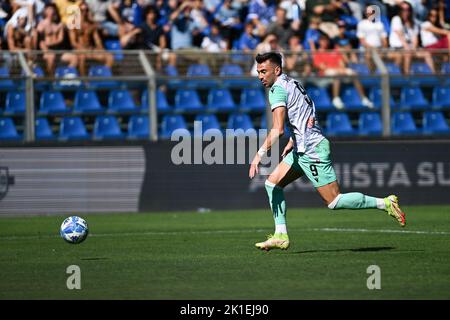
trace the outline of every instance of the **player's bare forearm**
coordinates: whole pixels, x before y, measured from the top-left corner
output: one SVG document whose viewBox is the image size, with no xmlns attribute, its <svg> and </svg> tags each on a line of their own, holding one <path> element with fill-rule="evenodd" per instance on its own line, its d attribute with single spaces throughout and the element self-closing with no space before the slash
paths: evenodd
<svg viewBox="0 0 450 320">
<path fill-rule="evenodd" d="M 249 173 L 249 177 L 252 178 L 259 172 L 258 167 L 259 163 L 261 159 L 272 146 L 278 141 L 280 136 L 284 135 L 284 120 L 286 112 L 286 107 L 277 107 L 273 112 L 273 127 L 269 132 L 264 142 L 253 159 L 250 168 Z"/>
</svg>

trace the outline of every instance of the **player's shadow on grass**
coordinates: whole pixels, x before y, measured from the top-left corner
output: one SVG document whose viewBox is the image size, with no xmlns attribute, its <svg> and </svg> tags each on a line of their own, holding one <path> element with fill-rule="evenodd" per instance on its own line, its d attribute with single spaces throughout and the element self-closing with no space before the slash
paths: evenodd
<svg viewBox="0 0 450 320">
<path fill-rule="evenodd" d="M 295 254 L 313 253 L 332 252 L 373 252 L 386 251 L 396 249 L 395 247 L 363 247 L 361 248 L 357 248 L 337 249 L 315 250 L 308 250 L 293 252 Z"/>
</svg>

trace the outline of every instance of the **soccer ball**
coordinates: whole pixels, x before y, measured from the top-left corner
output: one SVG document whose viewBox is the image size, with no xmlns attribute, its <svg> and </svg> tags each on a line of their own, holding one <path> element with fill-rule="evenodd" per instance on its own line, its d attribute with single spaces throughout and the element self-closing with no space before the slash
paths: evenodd
<svg viewBox="0 0 450 320">
<path fill-rule="evenodd" d="M 61 225 L 60 230 L 60 234 L 63 239 L 67 242 L 73 244 L 77 244 L 83 242 L 87 238 L 89 230 L 87 222 L 83 219 L 77 216 L 72 216 L 65 219 Z"/>
</svg>

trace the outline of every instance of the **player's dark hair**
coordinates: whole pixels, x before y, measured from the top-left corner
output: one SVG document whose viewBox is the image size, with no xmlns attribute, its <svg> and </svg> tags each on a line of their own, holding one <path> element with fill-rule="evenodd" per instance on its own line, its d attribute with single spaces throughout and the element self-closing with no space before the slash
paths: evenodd
<svg viewBox="0 0 450 320">
<path fill-rule="evenodd" d="M 260 64 L 268 60 L 281 68 L 282 66 L 282 57 L 280 53 L 276 52 L 265 52 L 267 53 L 257 54 L 257 55 L 255 59 L 258 64 Z"/>
</svg>

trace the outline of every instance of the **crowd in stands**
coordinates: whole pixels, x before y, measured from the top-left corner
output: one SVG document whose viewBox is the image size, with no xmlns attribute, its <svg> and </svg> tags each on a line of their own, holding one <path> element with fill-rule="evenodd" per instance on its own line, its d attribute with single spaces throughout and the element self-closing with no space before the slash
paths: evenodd
<svg viewBox="0 0 450 320">
<path fill-rule="evenodd" d="M 301 54 L 309 51 L 314 53 L 323 48 L 320 43 L 327 43 L 327 49 L 337 48 L 342 52 L 351 49 L 389 48 L 410 50 L 405 54 L 393 49 L 389 58 L 396 62 L 405 75 L 409 73 L 411 60 L 415 58 L 424 59 L 432 71 L 436 71 L 430 49 L 449 49 L 450 25 L 450 0 L 302 0 L 147 0 L 2 0 L 0 9 L 1 49 L 6 50 L 41 50 L 45 52 L 47 71 L 51 74 L 55 67 L 55 55 L 51 50 L 104 50 L 104 40 L 117 39 L 122 49 L 145 49 L 160 52 L 166 50 L 198 49 L 213 52 L 236 50 L 255 53 L 270 50 L 294 53 L 285 59 L 286 70 L 293 70 L 301 60 Z M 85 60 L 90 58 L 110 66 L 114 63 L 111 53 L 76 55 L 69 52 L 61 56 L 61 61 L 71 66 L 77 66 L 82 76 L 86 74 Z M 349 71 L 342 62 L 343 58 L 335 55 L 333 59 L 314 59 L 326 61 L 320 65 L 314 62 L 313 66 L 319 70 L 334 69 L 334 74 L 344 74 Z M 355 63 L 358 59 L 355 54 L 345 54 L 345 63 Z M 176 64 L 174 55 L 167 55 L 171 63 Z M 430 50 L 415 50 L 419 48 L 425 48 Z M 366 62 L 371 65 L 371 59 Z"/>
</svg>

